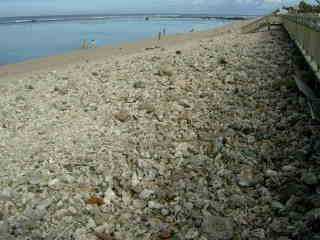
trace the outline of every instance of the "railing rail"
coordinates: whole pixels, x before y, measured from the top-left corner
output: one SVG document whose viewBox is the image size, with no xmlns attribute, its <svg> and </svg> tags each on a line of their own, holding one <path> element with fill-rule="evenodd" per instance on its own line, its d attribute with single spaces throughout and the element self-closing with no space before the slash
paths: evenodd
<svg viewBox="0 0 320 240">
<path fill-rule="evenodd" d="M 282 25 L 286 29 L 289 34 L 291 38 L 296 44 L 305 58 L 311 68 L 314 72 L 320 84 L 320 15 L 310 14 L 283 14 L 281 15 L 273 14 L 256 20 L 241 28 L 243 33 L 250 33 L 255 32 L 260 29 L 267 26 L 269 29 L 271 25 Z M 297 77 L 295 80 L 299 89 L 307 96 L 309 104 L 313 118 L 316 118 L 320 120 L 320 100 L 318 93 L 316 89 L 312 89 L 301 79 Z"/>
<path fill-rule="evenodd" d="M 282 18 L 294 22 L 298 24 L 303 25 L 312 29 L 316 31 L 320 31 L 320 16 L 312 14 L 285 14 L 287 15 L 282 15 Z"/>
<path fill-rule="evenodd" d="M 282 16 L 282 23 L 284 27 L 288 32 L 291 38 L 297 45 L 312 69 L 315 73 L 320 82 L 320 16 L 309 14 L 286 14 Z"/>
<path fill-rule="evenodd" d="M 320 83 L 320 16 L 309 14 L 295 14 L 293 15 L 287 14 L 282 16 L 282 24 L 289 34 L 291 38 L 296 44 L 299 48 L 311 68 L 314 72 Z M 314 118 L 320 119 L 320 100 L 317 96 L 316 91 L 310 88 L 304 83 L 302 79 L 296 78 L 296 82 L 299 89 L 307 96 L 312 116 Z"/>
<path fill-rule="evenodd" d="M 263 27 L 277 24 L 275 25 L 281 24 L 281 19 L 279 16 L 275 15 L 269 15 L 257 19 L 246 25 L 241 28 L 243 29 L 241 29 L 243 33 L 250 33 L 254 32 Z"/>
</svg>

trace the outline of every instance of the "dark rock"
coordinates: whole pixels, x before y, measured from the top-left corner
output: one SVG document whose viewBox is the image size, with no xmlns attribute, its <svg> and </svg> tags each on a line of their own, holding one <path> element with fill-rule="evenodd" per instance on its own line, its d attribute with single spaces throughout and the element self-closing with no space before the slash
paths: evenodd
<svg viewBox="0 0 320 240">
<path fill-rule="evenodd" d="M 69 91 L 65 88 L 63 88 L 56 86 L 54 88 L 55 93 L 56 92 L 57 92 L 62 95 L 66 95 L 68 92 Z"/>
<path fill-rule="evenodd" d="M 284 183 L 279 192 L 280 193 L 280 197 L 282 201 L 286 201 L 292 196 L 302 196 L 310 191 L 309 187 L 303 184 L 295 183 Z"/>
<path fill-rule="evenodd" d="M 310 240 L 320 240 L 320 234 L 316 234 L 318 235 L 313 235 Z"/>
<path fill-rule="evenodd" d="M 183 100 L 179 100 L 178 103 L 180 105 L 185 108 L 187 108 L 191 107 L 190 103 L 185 100 L 181 99 Z"/>
<path fill-rule="evenodd" d="M 286 236 L 280 236 L 280 237 L 276 239 L 278 240 L 290 240 L 290 238 Z"/>
<path fill-rule="evenodd" d="M 228 240 L 233 238 L 234 232 L 234 225 L 231 219 L 229 218 L 222 217 L 218 216 L 209 215 L 205 217 L 205 218 L 202 225 L 202 229 L 203 233 L 207 236 L 208 239 L 223 240 Z"/>
<path fill-rule="evenodd" d="M 286 208 L 293 210 L 296 209 L 297 205 L 299 208 L 299 202 L 301 201 L 301 197 L 298 197 L 294 195 L 292 195 L 286 202 Z"/>
<path fill-rule="evenodd" d="M 139 89 L 145 88 L 145 83 L 142 81 L 138 81 L 134 83 L 133 86 L 134 88 L 138 89 L 141 88 Z"/>
<path fill-rule="evenodd" d="M 305 219 L 305 226 L 302 232 L 302 235 L 307 234 L 307 237 L 309 238 L 303 238 L 306 239 L 316 239 L 312 237 L 319 235 L 320 233 L 320 227 L 319 229 L 320 223 L 320 208 L 315 208 L 317 209 L 313 209 L 306 214 Z M 318 234 L 315 234 L 316 233 Z"/>
<path fill-rule="evenodd" d="M 173 231 L 172 233 L 171 229 L 167 228 L 168 229 L 162 229 L 159 234 L 159 239 L 163 239 L 165 240 L 172 239 Z"/>
<path fill-rule="evenodd" d="M 228 63 L 224 57 L 220 57 L 218 60 L 218 63 L 222 65 L 224 65 Z"/>
<path fill-rule="evenodd" d="M 264 229 L 260 228 L 256 229 L 255 229 L 252 231 L 251 232 L 252 239 L 266 239 L 266 234 Z"/>
<path fill-rule="evenodd" d="M 98 110 L 98 107 L 95 105 L 89 105 L 85 107 L 84 110 L 85 112 L 96 111 Z"/>
<path fill-rule="evenodd" d="M 243 196 L 236 194 L 238 195 L 233 195 L 229 197 L 229 204 L 228 204 L 230 208 L 234 209 L 239 208 L 241 208 L 247 205 L 247 199 Z"/>
<path fill-rule="evenodd" d="M 138 109 L 144 111 L 142 110 L 147 111 L 145 112 L 149 114 L 155 112 L 156 109 L 155 108 L 153 104 L 149 103 L 143 103 L 139 105 L 138 108 Z"/>
<path fill-rule="evenodd" d="M 303 215 L 301 213 L 293 211 L 291 211 L 288 213 L 288 217 L 292 220 L 290 221 L 300 221 L 303 217 Z"/>
<path fill-rule="evenodd" d="M 272 201 L 271 204 L 272 209 L 276 212 L 278 213 L 282 213 L 285 209 L 285 206 L 280 202 L 276 201 Z"/>
<path fill-rule="evenodd" d="M 270 225 L 270 227 L 274 232 L 279 233 L 289 233 L 287 227 L 289 226 L 289 222 L 287 218 L 283 217 L 279 218 L 275 218 Z"/>
<path fill-rule="evenodd" d="M 304 172 L 301 177 L 301 182 L 302 180 L 305 184 L 310 185 L 316 185 L 318 183 L 318 179 L 316 175 L 317 174 L 315 174 L 312 172 Z"/>
<path fill-rule="evenodd" d="M 299 162 L 303 162 L 307 160 L 308 158 L 308 152 L 303 149 L 299 150 L 295 153 L 295 156 L 296 160 L 301 161 Z"/>
<path fill-rule="evenodd" d="M 310 196 L 307 199 L 309 200 L 307 201 L 312 207 L 316 208 L 320 208 L 320 194 L 318 193 L 316 194 L 314 194 Z"/>
<path fill-rule="evenodd" d="M 241 170 L 240 174 L 238 174 L 237 178 L 237 182 L 239 186 L 244 187 L 251 187 L 255 185 L 259 182 L 260 178 L 259 174 L 252 168 L 250 167 L 246 167 Z"/>
<path fill-rule="evenodd" d="M 33 90 L 34 89 L 33 85 L 29 84 L 24 87 L 29 90 Z"/>
<path fill-rule="evenodd" d="M 320 219 L 320 208 L 317 208 L 313 209 L 307 212 L 306 217 L 307 220 L 318 219 Z"/>
<path fill-rule="evenodd" d="M 65 101 L 60 101 L 62 102 L 57 102 L 53 104 L 55 108 L 61 111 L 65 111 L 70 109 L 72 107 Z"/>
<path fill-rule="evenodd" d="M 97 72 L 92 72 L 92 75 L 95 76 L 99 76 L 99 73 Z"/>
<path fill-rule="evenodd" d="M 294 166 L 292 165 L 286 165 L 282 167 L 282 171 L 287 172 L 294 172 L 298 169 Z"/>
</svg>

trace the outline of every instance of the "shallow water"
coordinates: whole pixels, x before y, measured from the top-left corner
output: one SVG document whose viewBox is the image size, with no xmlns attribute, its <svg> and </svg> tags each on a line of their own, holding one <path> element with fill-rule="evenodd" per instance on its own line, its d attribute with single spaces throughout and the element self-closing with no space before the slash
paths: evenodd
<svg viewBox="0 0 320 240">
<path fill-rule="evenodd" d="M 90 20 L 80 19 L 68 21 L 50 21 L 0 24 L 0 65 L 19 62 L 30 59 L 64 53 L 81 48 L 83 40 L 95 40 L 97 46 L 110 45 L 114 45 L 126 42 L 132 42 L 144 39 L 155 37 L 161 29 L 165 28 L 167 34 L 172 34 L 188 32 L 192 29 L 196 31 L 206 30 L 221 26 L 231 21 L 227 20 L 206 19 L 168 18 L 152 18 L 147 22 L 144 17 L 114 17 L 114 18 Z"/>
</svg>

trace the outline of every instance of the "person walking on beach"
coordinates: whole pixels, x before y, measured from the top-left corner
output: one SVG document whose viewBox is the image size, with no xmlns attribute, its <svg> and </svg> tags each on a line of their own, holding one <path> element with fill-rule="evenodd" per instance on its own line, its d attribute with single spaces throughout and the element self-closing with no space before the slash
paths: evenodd
<svg viewBox="0 0 320 240">
<path fill-rule="evenodd" d="M 91 48 L 96 48 L 96 41 L 95 40 L 91 40 Z"/>
</svg>

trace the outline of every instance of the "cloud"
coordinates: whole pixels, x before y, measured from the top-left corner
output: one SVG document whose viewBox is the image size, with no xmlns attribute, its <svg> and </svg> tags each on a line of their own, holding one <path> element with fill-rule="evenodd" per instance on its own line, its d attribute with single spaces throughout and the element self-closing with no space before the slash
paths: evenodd
<svg viewBox="0 0 320 240">
<path fill-rule="evenodd" d="M 190 3 L 193 5 L 197 6 L 205 4 L 205 0 L 194 0 Z"/>
<path fill-rule="evenodd" d="M 282 1 L 280 0 L 264 0 L 265 3 L 267 4 L 271 3 L 269 4 L 281 4 Z"/>
<path fill-rule="evenodd" d="M 156 13 L 191 13 L 226 14 L 230 14 L 234 15 L 239 14 L 266 14 L 281 6 L 283 1 L 285 1 L 285 5 L 290 5 L 295 4 L 300 0 L 134 0 L 92 0 L 88 1 L 70 0 L 0 0 L 0 16 L 24 15 L 55 14 L 100 13 L 145 13 L 149 12 Z"/>
<path fill-rule="evenodd" d="M 217 14 L 264 14 L 270 12 L 276 8 L 280 7 L 282 4 L 282 0 L 170 0 L 171 6 L 175 6 L 175 9 L 179 9 L 188 12 L 192 11 L 197 12 L 203 12 Z M 165 5 L 166 1 L 162 0 L 162 5 Z"/>
</svg>

